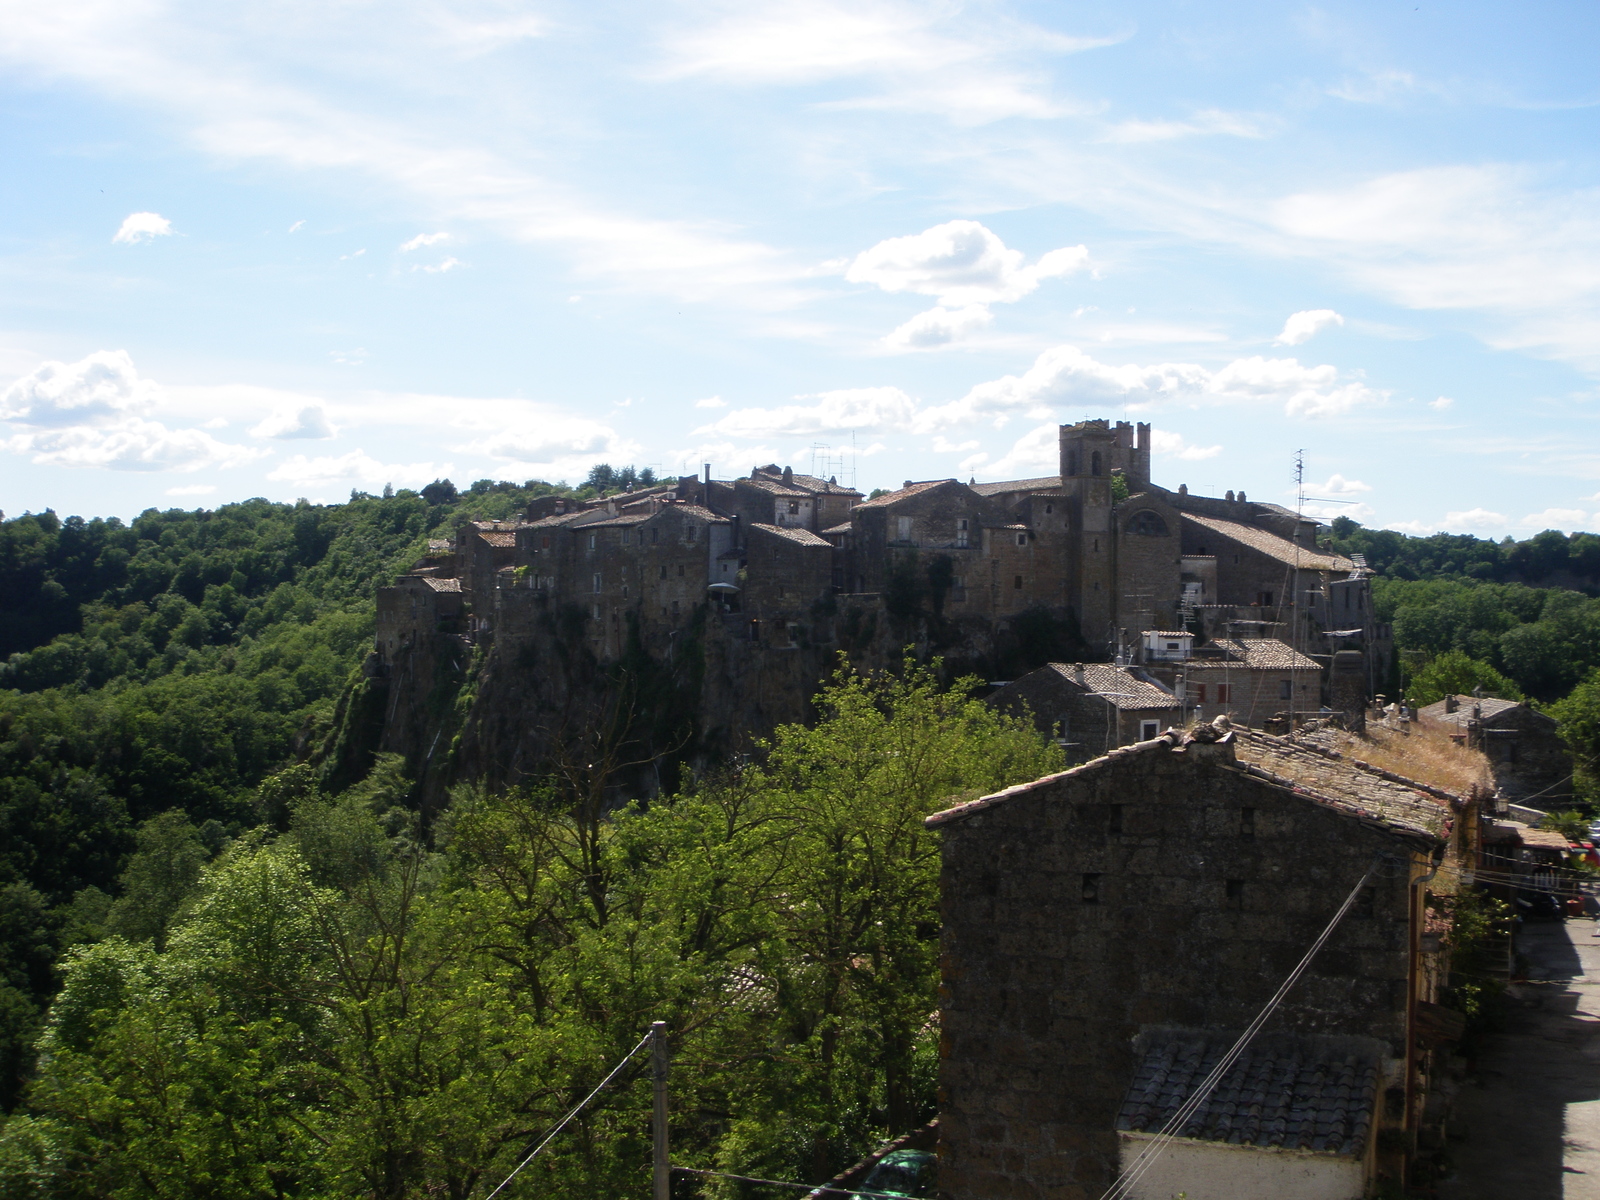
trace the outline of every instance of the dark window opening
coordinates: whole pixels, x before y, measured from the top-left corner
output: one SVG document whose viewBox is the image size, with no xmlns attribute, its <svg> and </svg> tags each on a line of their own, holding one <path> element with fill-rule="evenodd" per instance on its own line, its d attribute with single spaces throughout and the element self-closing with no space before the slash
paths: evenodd
<svg viewBox="0 0 1600 1200">
<path fill-rule="evenodd" d="M 1273 593 L 1270 591 L 1262 591 L 1258 593 L 1257 605 L 1264 607 L 1271 607 L 1273 604 Z"/>
<path fill-rule="evenodd" d="M 1123 805 L 1109 805 L 1107 832 L 1111 834 L 1120 834 L 1124 832 Z"/>
<path fill-rule="evenodd" d="M 1234 911 L 1242 911 L 1245 886 L 1245 881 L 1234 879 L 1225 881 L 1225 894 L 1227 906 Z"/>
<path fill-rule="evenodd" d="M 1127 533 L 1146 536 L 1168 536 L 1168 529 L 1163 519 L 1156 512 L 1149 510 L 1143 510 L 1132 517 L 1126 525 Z"/>
<path fill-rule="evenodd" d="M 1102 472 L 1102 457 L 1100 451 L 1094 451 L 1091 457 L 1091 474 L 1094 476 L 1100 476 Z"/>
<path fill-rule="evenodd" d="M 1085 873 L 1082 877 L 1082 902 L 1086 904 L 1098 904 L 1100 900 L 1100 889 L 1101 873 Z"/>
<path fill-rule="evenodd" d="M 1363 920 L 1372 920 L 1375 914 L 1376 887 L 1367 887 L 1362 889 L 1352 910 L 1352 918 Z"/>
<path fill-rule="evenodd" d="M 1014 590 L 1020 590 L 1023 586 L 1023 577 L 1017 574 L 1014 578 Z"/>
</svg>

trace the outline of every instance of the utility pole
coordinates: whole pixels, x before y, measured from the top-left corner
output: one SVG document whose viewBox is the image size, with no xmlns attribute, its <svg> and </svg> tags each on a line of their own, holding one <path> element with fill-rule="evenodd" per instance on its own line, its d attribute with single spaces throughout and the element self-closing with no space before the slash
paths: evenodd
<svg viewBox="0 0 1600 1200">
<path fill-rule="evenodd" d="M 670 1166 L 669 1159 L 667 1089 L 668 1067 L 667 1026 L 663 1021 L 652 1022 L 653 1138 L 653 1200 L 670 1200 Z"/>
</svg>

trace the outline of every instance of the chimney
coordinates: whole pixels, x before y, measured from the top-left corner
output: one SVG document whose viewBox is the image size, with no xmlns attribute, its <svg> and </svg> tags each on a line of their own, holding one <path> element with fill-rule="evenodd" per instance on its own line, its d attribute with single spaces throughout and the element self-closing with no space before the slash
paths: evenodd
<svg viewBox="0 0 1600 1200">
<path fill-rule="evenodd" d="M 782 475 L 782 483 L 786 486 L 792 485 L 793 479 L 792 467 L 786 465 L 783 470 Z"/>
<path fill-rule="evenodd" d="M 704 481 L 706 485 L 709 485 L 711 481 L 711 463 L 704 463 Z"/>
<path fill-rule="evenodd" d="M 1456 712 L 1459 706 L 1457 697 L 1453 694 L 1449 694 L 1444 699 L 1445 711 L 1447 714 Z"/>
</svg>

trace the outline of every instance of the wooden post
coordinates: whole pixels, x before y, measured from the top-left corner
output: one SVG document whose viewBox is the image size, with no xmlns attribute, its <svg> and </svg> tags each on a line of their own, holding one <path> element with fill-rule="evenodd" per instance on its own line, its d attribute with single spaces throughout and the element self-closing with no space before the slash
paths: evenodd
<svg viewBox="0 0 1600 1200">
<path fill-rule="evenodd" d="M 668 1053 L 665 1021 L 652 1022 L 653 1134 L 653 1200 L 670 1200 L 670 1172 L 668 1138 L 667 1081 L 668 1069 Z"/>
</svg>

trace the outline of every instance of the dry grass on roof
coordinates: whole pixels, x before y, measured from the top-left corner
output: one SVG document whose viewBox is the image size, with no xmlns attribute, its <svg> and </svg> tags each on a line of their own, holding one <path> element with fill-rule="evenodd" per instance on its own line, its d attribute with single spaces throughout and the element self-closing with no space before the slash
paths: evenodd
<svg viewBox="0 0 1600 1200">
<path fill-rule="evenodd" d="M 1464 796 L 1474 787 L 1492 791 L 1493 786 L 1487 758 L 1482 752 L 1456 744 L 1443 729 L 1420 727 L 1413 722 L 1408 736 L 1370 722 L 1365 735 L 1331 731 L 1325 744 L 1349 758 L 1363 760 L 1376 767 Z"/>
</svg>

